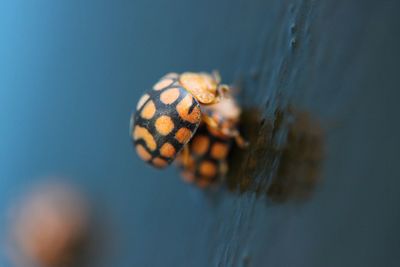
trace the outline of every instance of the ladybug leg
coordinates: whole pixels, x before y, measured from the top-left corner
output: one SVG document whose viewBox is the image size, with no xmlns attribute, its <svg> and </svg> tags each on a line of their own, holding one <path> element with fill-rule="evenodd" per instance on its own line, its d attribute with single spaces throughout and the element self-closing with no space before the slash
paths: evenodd
<svg viewBox="0 0 400 267">
<path fill-rule="evenodd" d="M 237 145 L 241 148 L 245 148 L 249 145 L 247 141 L 242 137 L 240 133 L 237 129 L 233 130 L 232 130 L 228 128 L 221 128 L 218 123 L 215 119 L 207 115 L 203 115 L 202 118 L 203 122 L 208 126 L 219 131 L 228 137 L 234 138 Z"/>
<path fill-rule="evenodd" d="M 246 148 L 249 144 L 241 135 L 239 131 L 237 129 L 233 130 L 227 129 L 222 129 L 222 133 L 230 137 L 235 139 L 236 144 L 241 148 Z"/>
<path fill-rule="evenodd" d="M 213 118 L 207 115 L 203 115 L 202 117 L 202 121 L 208 126 L 215 129 L 219 129 L 219 126 L 217 121 Z"/>
<path fill-rule="evenodd" d="M 216 70 L 215 69 L 212 73 L 212 76 L 218 85 L 217 88 L 217 94 L 214 102 L 212 103 L 218 103 L 228 92 L 229 94 L 230 88 L 229 86 L 225 84 L 221 84 L 221 77 L 218 71 Z"/>
<path fill-rule="evenodd" d="M 248 140 L 247 142 L 241 135 L 238 130 L 235 130 L 233 134 L 233 136 L 237 145 L 241 148 L 245 148 L 249 146 Z"/>
<path fill-rule="evenodd" d="M 221 80 L 221 78 L 220 74 L 218 70 L 214 70 L 212 71 L 212 75 L 213 79 L 218 83 L 216 84 L 220 84 Z"/>
<path fill-rule="evenodd" d="M 221 85 L 218 85 L 217 91 L 218 95 L 222 97 L 226 94 L 228 94 L 230 91 L 230 87 L 228 85 L 224 84 L 219 84 Z"/>
<path fill-rule="evenodd" d="M 217 88 L 216 96 L 213 102 L 209 104 L 216 104 L 220 102 L 228 93 L 229 95 L 230 87 L 227 85 L 223 84 L 219 84 Z"/>
</svg>

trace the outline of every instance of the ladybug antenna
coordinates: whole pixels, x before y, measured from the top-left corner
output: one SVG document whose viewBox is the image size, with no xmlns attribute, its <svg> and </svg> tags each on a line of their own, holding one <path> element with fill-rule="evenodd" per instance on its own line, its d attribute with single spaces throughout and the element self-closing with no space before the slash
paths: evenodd
<svg viewBox="0 0 400 267">
<path fill-rule="evenodd" d="M 212 72 L 212 76 L 213 78 L 217 83 L 218 84 L 222 83 L 221 82 L 221 78 L 220 74 L 218 70 L 213 70 Z"/>
</svg>

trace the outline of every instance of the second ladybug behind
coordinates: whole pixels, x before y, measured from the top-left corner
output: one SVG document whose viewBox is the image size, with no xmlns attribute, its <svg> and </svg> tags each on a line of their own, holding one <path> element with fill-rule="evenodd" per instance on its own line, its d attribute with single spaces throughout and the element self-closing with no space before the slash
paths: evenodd
<svg viewBox="0 0 400 267">
<path fill-rule="evenodd" d="M 206 114 L 209 123 L 202 122 L 196 134 L 188 144 L 183 149 L 182 153 L 178 156 L 177 163 L 181 170 L 182 179 L 186 182 L 194 184 L 201 188 L 214 186 L 220 183 L 224 180 L 229 168 L 228 161 L 228 157 L 232 147 L 234 139 L 240 147 L 244 147 L 246 143 L 240 135 L 238 130 L 239 118 L 241 111 L 235 100 L 230 95 L 226 95 L 219 103 L 213 104 L 202 108 L 202 114 Z"/>
</svg>

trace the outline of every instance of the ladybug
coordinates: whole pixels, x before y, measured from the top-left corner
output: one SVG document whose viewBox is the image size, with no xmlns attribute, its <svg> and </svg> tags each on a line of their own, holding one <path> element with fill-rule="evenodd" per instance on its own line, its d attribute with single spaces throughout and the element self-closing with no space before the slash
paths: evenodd
<svg viewBox="0 0 400 267">
<path fill-rule="evenodd" d="M 229 87 L 225 85 L 221 85 L 219 75 L 216 73 L 212 74 L 187 72 L 182 74 L 172 73 L 166 75 L 159 81 L 139 99 L 137 106 L 131 117 L 131 121 L 130 134 L 139 157 L 156 168 L 163 168 L 167 166 L 175 159 L 177 155 L 194 135 L 203 119 L 206 123 L 211 123 L 214 121 L 202 112 L 201 106 L 206 105 L 211 105 L 219 102 L 223 97 L 224 93 L 228 91 Z"/>
<path fill-rule="evenodd" d="M 204 116 L 203 120 L 208 130 L 212 135 L 217 136 L 221 138 L 233 138 L 238 146 L 243 148 L 247 146 L 247 143 L 240 134 L 238 128 L 241 110 L 233 97 L 229 94 L 225 94 L 224 98 L 216 104 L 206 106 L 202 108 L 202 112 Z"/>
<path fill-rule="evenodd" d="M 218 184 L 223 181 L 228 170 L 228 164 L 227 159 L 232 143 L 232 139 L 227 138 L 223 138 L 210 132 L 205 125 L 202 125 L 193 138 L 186 146 L 182 153 L 177 158 L 177 164 L 180 168 L 183 181 L 194 184 L 201 188 L 203 188 Z"/>
<path fill-rule="evenodd" d="M 241 111 L 232 96 L 227 96 L 218 103 L 210 106 L 203 107 L 202 111 L 211 122 L 202 122 L 199 129 L 196 134 L 192 139 L 184 148 L 182 152 L 177 159 L 178 165 L 181 169 L 182 179 L 186 182 L 195 184 L 201 188 L 217 184 L 224 180 L 228 169 L 228 156 L 233 144 L 233 139 L 241 147 L 246 146 L 246 143 L 240 135 L 238 129 L 239 118 Z"/>
</svg>

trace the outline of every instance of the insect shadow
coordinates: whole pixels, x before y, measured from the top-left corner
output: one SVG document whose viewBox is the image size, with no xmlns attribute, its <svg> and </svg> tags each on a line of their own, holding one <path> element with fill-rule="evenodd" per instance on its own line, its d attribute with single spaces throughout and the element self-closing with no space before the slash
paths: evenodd
<svg viewBox="0 0 400 267">
<path fill-rule="evenodd" d="M 229 190 L 236 193 L 253 192 L 259 195 L 266 194 L 274 202 L 284 202 L 290 200 L 306 200 L 310 197 L 321 178 L 320 174 L 324 152 L 323 131 L 318 121 L 306 112 L 296 110 L 292 108 L 276 109 L 271 118 L 265 118 L 259 110 L 252 108 L 244 108 L 241 120 L 241 129 L 250 146 L 246 150 L 234 148 L 229 159 L 230 168 L 226 183 Z"/>
</svg>

